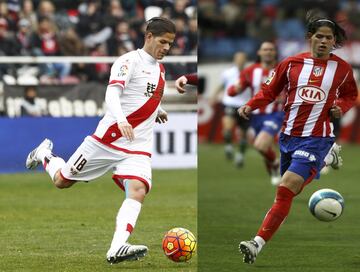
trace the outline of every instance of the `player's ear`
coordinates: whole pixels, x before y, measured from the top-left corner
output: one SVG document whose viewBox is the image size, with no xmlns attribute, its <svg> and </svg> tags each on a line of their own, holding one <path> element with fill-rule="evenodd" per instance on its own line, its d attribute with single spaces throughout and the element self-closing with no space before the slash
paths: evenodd
<svg viewBox="0 0 360 272">
<path fill-rule="evenodd" d="M 153 36 L 154 35 L 150 32 L 147 32 L 145 35 L 145 39 L 148 40 L 150 40 Z"/>
</svg>

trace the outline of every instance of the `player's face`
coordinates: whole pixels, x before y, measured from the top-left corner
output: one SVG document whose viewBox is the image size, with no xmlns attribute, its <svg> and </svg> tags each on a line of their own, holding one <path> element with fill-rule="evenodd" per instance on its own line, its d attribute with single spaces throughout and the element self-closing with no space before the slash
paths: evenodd
<svg viewBox="0 0 360 272">
<path fill-rule="evenodd" d="M 275 45 L 269 42 L 264 42 L 261 46 L 259 50 L 258 49 L 258 54 L 260 58 L 261 62 L 270 63 L 275 61 L 276 59 L 276 50 Z"/>
<path fill-rule="evenodd" d="M 242 69 L 247 60 L 246 55 L 247 54 L 241 53 L 236 53 L 234 57 L 234 62 L 236 65 L 238 67 Z"/>
<path fill-rule="evenodd" d="M 326 26 L 321 26 L 310 38 L 311 48 L 312 56 L 318 58 L 328 58 L 335 44 L 335 37 L 333 33 L 332 29 Z"/>
<path fill-rule="evenodd" d="M 166 33 L 160 36 L 154 36 L 150 32 L 146 38 L 148 53 L 151 55 L 156 59 L 161 60 L 169 51 L 173 43 L 175 38 L 175 34 L 173 33 Z"/>
</svg>

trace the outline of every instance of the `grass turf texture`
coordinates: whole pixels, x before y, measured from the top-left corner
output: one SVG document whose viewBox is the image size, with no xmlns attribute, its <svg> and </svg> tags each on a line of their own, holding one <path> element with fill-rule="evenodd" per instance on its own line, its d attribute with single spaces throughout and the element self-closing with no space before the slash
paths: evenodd
<svg viewBox="0 0 360 272">
<path fill-rule="evenodd" d="M 273 203 L 275 195 L 275 188 L 271 184 L 261 157 L 255 150 L 249 148 L 246 154 L 244 169 L 237 169 L 232 162 L 225 160 L 223 145 L 199 145 L 198 181 L 199 203 L 198 231 L 199 235 L 199 271 L 241 271 L 292 272 L 298 271 L 305 272 L 360 271 L 360 253 L 358 249 L 360 238 L 360 218 L 359 213 L 360 201 L 359 159 L 360 146 L 343 146 L 342 156 L 344 160 L 344 166 L 338 171 L 333 171 L 317 180 L 306 186 L 301 194 L 295 198 L 289 215 L 285 222 L 262 251 L 253 265 L 244 264 L 238 249 L 239 242 L 254 237 L 266 213 Z M 319 221 L 313 217 L 308 209 L 308 201 L 312 193 L 320 188 L 329 188 L 339 191 L 345 199 L 345 207 L 343 215 L 335 221 L 328 223 Z"/>
<path fill-rule="evenodd" d="M 0 175 L 0 271 L 157 271 L 181 271 L 188 272 L 197 271 L 197 254 L 187 263 L 175 263 L 167 259 L 163 253 L 161 245 L 163 234 L 173 227 L 185 227 L 197 235 L 197 181 L 196 170 L 162 170 L 153 172 L 153 189 L 146 199 L 136 226 L 129 242 L 136 244 L 146 244 L 149 248 L 149 254 L 140 261 L 132 262 L 125 262 L 113 265 L 108 264 L 104 258 L 110 244 L 115 226 L 115 217 L 124 197 L 124 193 L 112 182 L 110 174 L 88 184 L 80 183 L 69 189 L 59 190 L 52 185 L 48 175 L 44 173 L 5 175 Z"/>
</svg>

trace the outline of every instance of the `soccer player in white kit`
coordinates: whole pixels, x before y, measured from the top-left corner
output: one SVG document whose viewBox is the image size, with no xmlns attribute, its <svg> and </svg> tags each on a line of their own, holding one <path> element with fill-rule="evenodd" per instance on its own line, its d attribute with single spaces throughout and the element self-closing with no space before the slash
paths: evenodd
<svg viewBox="0 0 360 272">
<path fill-rule="evenodd" d="M 79 181 L 87 181 L 95 179 L 103 175 L 109 170 L 113 170 L 113 180 L 126 192 L 126 197 L 120 208 L 116 218 L 116 228 L 110 248 L 107 253 L 107 261 L 112 264 L 126 260 L 136 260 L 140 257 L 144 257 L 148 250 L 147 246 L 139 245 L 129 245 L 127 241 L 134 227 L 140 212 L 145 196 L 151 189 L 151 155 L 153 140 L 153 129 L 155 122 L 163 123 L 167 121 L 167 113 L 160 108 L 160 104 L 163 93 L 165 81 L 165 71 L 163 65 L 158 63 L 168 52 L 174 41 L 176 31 L 175 26 L 170 20 L 162 17 L 155 17 L 148 21 L 145 36 L 145 42 L 143 48 L 124 54 L 116 60 L 111 69 L 111 73 L 105 96 L 107 108 L 105 115 L 100 121 L 94 134 L 85 138 L 83 142 L 67 162 L 52 153 L 53 143 L 47 138 L 27 156 L 26 167 L 34 170 L 41 162 L 58 189 L 67 188 Z"/>
</svg>

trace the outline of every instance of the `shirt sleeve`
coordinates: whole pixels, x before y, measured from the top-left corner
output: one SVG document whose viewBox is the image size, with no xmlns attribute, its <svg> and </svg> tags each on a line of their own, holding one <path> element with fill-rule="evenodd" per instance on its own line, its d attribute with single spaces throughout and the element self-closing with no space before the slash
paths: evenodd
<svg viewBox="0 0 360 272">
<path fill-rule="evenodd" d="M 262 83 L 261 90 L 246 104 L 254 110 L 267 105 L 274 101 L 276 98 L 282 91 L 287 84 L 287 71 L 289 63 L 286 59 L 278 65 L 273 72 L 263 84 Z"/>
<path fill-rule="evenodd" d="M 118 123 L 127 121 L 127 120 L 123 112 L 121 105 L 120 94 L 121 96 L 122 87 L 117 84 L 109 84 L 107 88 L 105 96 L 105 100 L 107 108 L 110 112 L 115 118 L 117 122 Z"/>
<path fill-rule="evenodd" d="M 128 54 L 125 55 L 120 57 L 114 62 L 114 63 L 111 68 L 111 72 L 109 81 L 109 85 L 118 85 L 122 87 L 122 91 L 124 89 L 128 83 L 133 73 L 135 65 L 135 60 Z"/>
<path fill-rule="evenodd" d="M 198 85 L 198 77 L 196 73 L 192 73 L 194 74 L 190 74 L 184 75 L 187 79 L 187 81 L 188 79 L 187 84 L 194 85 Z"/>
<path fill-rule="evenodd" d="M 343 114 L 347 112 L 350 108 L 354 106 L 358 93 L 358 91 L 351 67 L 346 77 L 344 82 L 339 88 L 338 97 L 335 102 L 335 104 L 341 108 Z"/>
<path fill-rule="evenodd" d="M 239 82 L 240 88 L 240 92 L 243 92 L 246 88 L 251 87 L 251 70 L 248 68 L 244 68 L 240 73 Z"/>
</svg>

